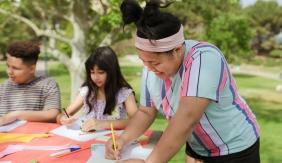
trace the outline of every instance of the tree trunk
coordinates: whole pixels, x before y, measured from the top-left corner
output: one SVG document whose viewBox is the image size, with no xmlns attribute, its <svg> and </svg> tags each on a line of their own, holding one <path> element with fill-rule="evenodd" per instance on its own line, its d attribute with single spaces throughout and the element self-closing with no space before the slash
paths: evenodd
<svg viewBox="0 0 282 163">
<path fill-rule="evenodd" d="M 85 51 L 80 51 L 81 47 L 78 46 L 80 45 L 74 44 L 72 46 L 72 50 L 71 63 L 73 64 L 69 65 L 73 68 L 68 68 L 70 75 L 71 87 L 71 91 L 70 100 L 73 101 L 76 96 L 78 91 L 82 84 L 83 83 L 85 74 L 84 73 L 84 65 L 85 57 L 81 57 L 84 56 L 85 56 Z M 79 46 L 84 46 L 82 45 L 81 45 Z"/>
<path fill-rule="evenodd" d="M 80 77 L 80 75 L 73 71 L 70 71 L 71 88 L 71 102 L 73 101 L 78 94 L 79 92 L 79 87 L 80 89 L 82 82 L 83 84 L 83 78 Z"/>
<path fill-rule="evenodd" d="M 72 54 L 71 55 L 71 63 L 72 63 L 68 69 L 70 73 L 71 85 L 71 101 L 73 101 L 77 94 L 76 93 L 79 89 L 83 82 L 85 74 L 84 73 L 84 63 L 86 59 L 87 54 L 86 49 L 85 32 L 86 34 L 85 27 L 84 29 L 78 20 L 77 16 L 79 16 L 73 13 L 71 16 L 71 20 L 73 27 L 73 37 L 71 43 Z"/>
</svg>

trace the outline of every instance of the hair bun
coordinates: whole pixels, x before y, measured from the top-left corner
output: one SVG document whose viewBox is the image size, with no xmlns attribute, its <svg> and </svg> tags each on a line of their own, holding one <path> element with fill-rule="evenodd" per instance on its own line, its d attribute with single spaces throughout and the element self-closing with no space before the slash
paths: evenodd
<svg viewBox="0 0 282 163">
<path fill-rule="evenodd" d="M 124 0 L 121 5 L 120 8 L 120 9 L 122 13 L 122 17 L 124 24 L 129 24 L 133 22 L 137 23 L 140 18 L 142 14 L 142 10 L 143 11 L 139 4 L 134 0 Z"/>
<path fill-rule="evenodd" d="M 145 7 L 144 10 L 144 15 L 145 17 L 149 17 L 155 15 L 159 12 L 160 5 L 160 1 L 158 0 L 152 0 L 148 2 L 147 2 Z"/>
</svg>

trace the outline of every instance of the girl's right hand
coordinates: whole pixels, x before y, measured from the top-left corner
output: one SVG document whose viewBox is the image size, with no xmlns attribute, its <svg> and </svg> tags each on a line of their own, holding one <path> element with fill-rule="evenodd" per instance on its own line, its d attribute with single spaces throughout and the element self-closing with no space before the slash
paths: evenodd
<svg viewBox="0 0 282 163">
<path fill-rule="evenodd" d="M 72 117 L 68 118 L 68 117 L 64 115 L 62 116 L 61 116 L 60 120 L 60 124 L 64 125 L 68 125 L 71 124 L 77 120 L 77 118 Z"/>
<path fill-rule="evenodd" d="M 116 138 L 115 144 L 116 142 L 116 148 L 117 148 L 115 152 L 113 143 L 112 138 L 108 140 L 106 144 L 106 148 L 105 153 L 106 151 L 105 155 L 106 159 L 117 160 L 121 159 L 121 152 L 123 148 L 125 145 L 125 141 L 122 139 L 121 138 L 117 139 Z"/>
</svg>

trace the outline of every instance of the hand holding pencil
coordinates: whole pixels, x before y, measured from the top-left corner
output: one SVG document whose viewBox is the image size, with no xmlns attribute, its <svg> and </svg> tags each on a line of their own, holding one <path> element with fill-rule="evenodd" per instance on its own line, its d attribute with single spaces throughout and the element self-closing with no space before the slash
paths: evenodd
<svg viewBox="0 0 282 163">
<path fill-rule="evenodd" d="M 120 154 L 121 156 L 121 151 L 125 144 L 125 142 L 123 140 L 116 137 L 115 132 L 113 125 L 112 123 L 111 125 L 111 139 L 108 140 L 106 144 L 106 152 L 105 150 L 106 154 L 105 155 L 107 159 L 116 160 L 117 160 L 121 159 Z"/>
<path fill-rule="evenodd" d="M 77 118 L 71 117 L 67 112 L 65 108 L 62 108 L 63 113 L 61 115 L 59 119 L 59 123 L 63 125 L 67 125 L 72 124 L 75 120 L 76 122 Z"/>
</svg>

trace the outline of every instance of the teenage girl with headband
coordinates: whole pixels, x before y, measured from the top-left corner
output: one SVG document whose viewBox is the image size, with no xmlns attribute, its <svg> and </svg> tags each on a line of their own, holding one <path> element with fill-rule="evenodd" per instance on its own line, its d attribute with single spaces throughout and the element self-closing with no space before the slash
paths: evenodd
<svg viewBox="0 0 282 163">
<path fill-rule="evenodd" d="M 139 57 L 145 66 L 143 71 L 141 92 L 140 107 L 130 122 L 126 129 L 116 142 L 117 144 L 117 150 L 112 150 L 112 141 L 107 141 L 106 157 L 112 159 L 119 159 L 121 150 L 129 143 L 140 136 L 143 132 L 147 130 L 153 122 L 158 112 L 161 112 L 168 121 L 168 125 L 163 134 L 151 153 L 146 160 L 127 160 L 131 163 L 137 162 L 156 163 L 161 163 L 168 162 L 180 149 L 184 145 L 186 145 L 187 162 L 224 163 L 256 163 L 260 162 L 259 150 L 259 127 L 256 118 L 246 102 L 239 94 L 235 81 L 229 69 L 223 54 L 217 47 L 209 43 L 192 40 L 185 40 L 182 26 L 178 18 L 172 14 L 163 12 L 159 10 L 160 5 L 158 1 L 149 1 L 143 10 L 135 0 L 124 0 L 121 6 L 122 17 L 125 25 L 135 22 L 137 30 L 135 40 L 135 45 Z"/>
</svg>

